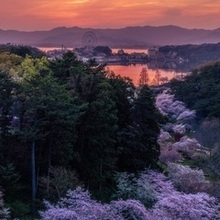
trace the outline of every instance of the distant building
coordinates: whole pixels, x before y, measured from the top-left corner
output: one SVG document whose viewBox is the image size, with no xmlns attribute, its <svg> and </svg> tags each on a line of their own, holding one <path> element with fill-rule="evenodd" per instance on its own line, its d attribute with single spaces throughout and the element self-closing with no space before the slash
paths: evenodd
<svg viewBox="0 0 220 220">
<path fill-rule="evenodd" d="M 121 50 L 118 50 L 117 54 L 120 55 L 124 55 L 125 53 L 123 49 L 119 49 Z"/>
<path fill-rule="evenodd" d="M 150 48 L 148 51 L 148 55 L 150 59 L 157 59 L 159 53 L 159 49 L 154 47 L 155 48 Z"/>
</svg>

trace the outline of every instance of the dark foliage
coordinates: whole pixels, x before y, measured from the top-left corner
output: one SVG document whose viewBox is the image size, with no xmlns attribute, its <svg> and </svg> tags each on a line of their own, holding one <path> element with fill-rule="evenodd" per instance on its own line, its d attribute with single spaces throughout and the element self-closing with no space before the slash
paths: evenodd
<svg viewBox="0 0 220 220">
<path fill-rule="evenodd" d="M 162 53 L 166 60 L 171 62 L 176 61 L 177 68 L 181 71 L 189 71 L 199 66 L 212 61 L 218 61 L 220 57 L 220 43 L 216 44 L 209 44 L 195 45 L 191 44 L 185 45 L 179 45 L 163 46 L 159 48 L 160 53 Z M 178 62 L 178 60 L 182 60 L 184 62 Z"/>
<path fill-rule="evenodd" d="M 159 146 L 157 139 L 160 132 L 159 124 L 161 116 L 155 106 L 155 100 L 153 92 L 146 86 L 143 86 L 140 91 L 137 98 L 133 99 L 132 108 L 130 109 L 131 115 L 131 122 L 128 126 L 121 130 L 120 135 L 119 143 L 120 148 L 119 161 L 119 167 L 120 171 L 126 171 L 135 172 L 143 169 L 147 167 L 156 168 L 158 159 L 160 153 Z"/>
<path fill-rule="evenodd" d="M 0 52 L 7 52 L 18 55 L 22 57 L 26 57 L 24 56 L 29 55 L 33 57 L 34 58 L 39 58 L 45 55 L 43 52 L 36 48 L 30 47 L 32 46 L 20 45 L 7 44 L 3 44 L 1 45 L 0 46 Z"/>
<path fill-rule="evenodd" d="M 32 204 L 32 212 L 35 211 L 43 195 L 39 188 L 39 179 L 44 178 L 44 191 L 48 195 L 55 177 L 51 176 L 52 166 L 73 171 L 79 178 L 80 183 L 86 186 L 96 197 L 106 201 L 110 198 L 115 186 L 114 174 L 119 171 L 138 171 L 148 167 L 156 167 L 159 154 L 159 146 L 157 142 L 159 131 L 159 120 L 160 116 L 155 106 L 155 100 L 151 90 L 145 85 L 136 95 L 135 88 L 130 79 L 118 76 L 105 70 L 104 66 L 98 64 L 92 60 L 86 63 L 79 61 L 72 52 L 67 52 L 62 58 L 49 61 L 44 57 L 40 58 L 34 58 L 26 55 L 16 65 L 16 71 L 10 71 L 0 72 L 0 135 L 1 161 L 2 165 L 12 164 L 16 167 L 8 167 L 11 172 L 11 177 L 21 177 L 10 181 L 17 185 L 8 194 L 9 189 L 5 181 L 0 182 L 2 188 L 5 192 L 5 200 L 12 208 L 12 216 L 22 210 L 19 216 L 30 211 L 30 207 L 23 204 Z M 6 45 L 5 48 L 20 55 L 31 54 L 36 49 L 19 46 Z M 11 201 L 11 194 L 19 195 L 20 200 Z M 54 187 L 55 196 L 51 194 L 51 198 L 57 198 L 58 190 Z M 22 182 L 23 188 L 21 193 L 20 186 Z M 71 184 L 62 182 L 66 186 Z"/>
<path fill-rule="evenodd" d="M 217 63 L 210 64 L 194 70 L 191 75 L 187 76 L 184 81 L 180 81 L 174 80 L 171 82 L 171 86 L 172 90 L 176 97 L 178 99 L 186 103 L 189 108 L 196 110 L 198 116 L 203 117 L 213 117 L 220 118 L 220 62 L 215 62 Z"/>
</svg>

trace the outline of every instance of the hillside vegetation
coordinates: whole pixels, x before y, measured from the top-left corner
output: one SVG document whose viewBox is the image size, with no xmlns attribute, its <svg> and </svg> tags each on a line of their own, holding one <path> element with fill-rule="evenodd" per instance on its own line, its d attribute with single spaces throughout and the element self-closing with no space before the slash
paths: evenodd
<svg viewBox="0 0 220 220">
<path fill-rule="evenodd" d="M 196 69 L 188 76 L 186 76 L 184 81 L 180 81 L 174 80 L 171 83 L 171 88 L 176 98 L 186 103 L 189 108 L 196 110 L 198 116 L 203 118 L 208 117 L 213 117 L 220 118 L 220 61 L 215 63 L 211 63 Z"/>
<path fill-rule="evenodd" d="M 201 154 L 196 154 L 196 150 L 204 149 L 196 140 L 189 137 L 192 132 L 191 123 L 196 118 L 196 112 L 187 108 L 185 104 L 175 99 L 173 95 L 164 92 L 156 97 L 151 89 L 146 84 L 136 88 L 129 78 L 119 76 L 105 70 L 104 66 L 99 64 L 92 60 L 85 63 L 77 59 L 70 50 L 60 58 L 51 60 L 43 56 L 35 56 L 36 49 L 28 48 L 28 52 L 24 55 L 26 48 L 22 46 L 8 49 L 0 52 L 0 219 L 26 219 L 61 220 L 65 219 L 94 220 L 142 220 L 187 219 L 191 220 L 204 219 L 219 219 L 219 187 L 213 188 L 214 176 L 218 187 L 218 175 L 217 158 L 211 160 L 205 149 L 205 161 L 199 161 Z M 190 160 L 195 162 L 197 168 L 204 168 L 199 170 L 183 165 Z M 182 82 L 172 82 L 178 95 L 178 89 Z M 205 175 L 209 174 L 209 180 Z"/>
</svg>

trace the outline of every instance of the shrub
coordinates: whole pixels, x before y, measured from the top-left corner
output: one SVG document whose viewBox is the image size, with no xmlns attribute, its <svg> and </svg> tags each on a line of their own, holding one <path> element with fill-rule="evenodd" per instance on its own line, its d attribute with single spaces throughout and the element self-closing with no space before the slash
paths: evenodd
<svg viewBox="0 0 220 220">
<path fill-rule="evenodd" d="M 114 196 L 114 198 L 126 200 L 127 199 L 134 199 L 139 201 L 147 207 L 151 207 L 156 201 L 156 198 L 155 193 L 156 193 L 149 182 L 148 175 L 144 172 L 143 172 L 137 177 L 136 178 L 134 174 L 122 173 L 118 175 L 118 179 L 117 190 Z"/>
<path fill-rule="evenodd" d="M 1 191 L 0 194 L 0 219 L 2 219 L 3 220 L 8 218 L 9 216 L 9 209 L 6 209 L 4 206 L 3 195 Z"/>
<path fill-rule="evenodd" d="M 173 163 L 181 160 L 182 158 L 180 154 L 177 149 L 177 148 L 170 146 L 163 147 L 165 146 L 161 147 L 160 153 L 160 157 L 159 158 L 161 162 L 166 164 L 171 162 Z"/>
<path fill-rule="evenodd" d="M 64 169 L 66 168 L 60 167 L 50 167 L 49 178 L 45 176 L 40 178 L 40 193 L 45 196 L 43 197 L 51 201 L 58 201 L 60 198 L 65 196 L 67 191 L 70 189 L 73 190 L 77 188 L 75 187 L 82 185 L 79 180 L 78 176 L 75 171 Z"/>
<path fill-rule="evenodd" d="M 202 170 L 194 170 L 189 167 L 190 166 L 185 166 L 178 164 L 170 163 L 168 166 L 169 177 L 172 181 L 174 185 L 177 189 L 186 193 L 192 193 L 203 192 L 208 190 L 210 184 L 209 181 L 206 180 L 204 174 Z"/>
<path fill-rule="evenodd" d="M 139 201 L 132 199 L 113 201 L 109 204 L 103 204 L 91 199 L 89 193 L 79 188 L 73 191 L 68 191 L 66 197 L 60 200 L 56 205 L 52 205 L 46 201 L 47 210 L 40 213 L 43 220 L 68 220 L 66 219 L 95 220 L 168 220 L 176 219 L 199 220 L 201 219 L 206 220 L 218 219 L 219 215 L 219 208 L 214 197 L 210 197 L 207 193 L 187 194 L 176 191 L 173 186 L 171 181 L 170 181 L 162 174 L 150 171 L 146 171 L 141 173 L 142 180 L 141 181 L 143 185 L 146 179 L 147 184 L 150 184 L 154 191 L 158 200 L 155 204 L 152 209 L 147 210 L 145 206 Z"/>
<path fill-rule="evenodd" d="M 150 172 L 148 175 L 152 182 L 152 187 L 156 190 L 158 202 L 154 205 L 151 211 L 151 216 L 150 220 L 168 220 L 177 219 L 198 220 L 202 219 L 206 220 L 219 219 L 219 205 L 214 197 L 210 197 L 207 193 L 187 194 L 176 191 L 173 186 L 172 182 L 167 179 L 164 175 L 154 172 Z"/>
<path fill-rule="evenodd" d="M 92 219 L 105 219 L 106 217 L 107 211 L 107 207 L 106 207 L 99 203 L 91 199 L 88 191 L 84 191 L 83 189 L 79 188 L 77 188 L 77 189 L 73 191 L 69 190 L 67 193 L 66 197 L 61 199 L 55 206 L 49 203 L 50 202 L 45 202 L 47 209 L 45 212 L 40 212 L 41 216 L 44 220 L 48 220 L 52 219 L 56 220 L 73 219 L 87 220 Z"/>
<path fill-rule="evenodd" d="M 168 116 L 174 120 L 183 122 L 187 122 L 190 121 L 195 118 L 196 114 L 196 113 L 193 109 L 192 111 L 185 107 L 185 104 L 182 102 L 174 99 L 174 95 L 169 94 L 167 91 L 162 92 L 164 93 L 158 95 L 156 100 L 156 104 L 158 108 L 162 114 Z"/>
<path fill-rule="evenodd" d="M 136 200 L 125 200 L 127 201 L 121 200 L 117 200 L 119 201 L 115 201 L 111 202 L 110 207 L 113 213 L 117 213 L 117 214 L 119 217 L 119 219 L 126 220 L 153 220 L 152 218 L 152 214 L 147 210 L 145 206 L 138 201 Z"/>
<path fill-rule="evenodd" d="M 155 205 L 152 214 L 154 218 L 159 220 L 170 219 L 168 220 L 175 219 L 199 220 L 202 219 L 207 220 L 218 219 L 218 211 L 217 211 L 219 207 L 216 205 L 216 201 L 214 197 L 210 197 L 209 195 L 204 193 L 192 194 L 184 194 L 177 192 L 173 192 L 173 193 L 166 197 L 160 199 Z"/>
<path fill-rule="evenodd" d="M 30 204 L 28 204 L 18 200 L 15 201 L 10 203 L 7 203 L 8 207 L 10 208 L 11 216 L 14 217 L 21 219 L 26 219 L 24 218 L 28 216 L 29 214 L 30 216 L 31 210 Z"/>
</svg>

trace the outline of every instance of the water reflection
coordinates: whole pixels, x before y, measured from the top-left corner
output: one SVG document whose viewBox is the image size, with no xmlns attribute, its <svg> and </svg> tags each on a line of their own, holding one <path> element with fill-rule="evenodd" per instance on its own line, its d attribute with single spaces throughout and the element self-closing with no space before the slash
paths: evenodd
<svg viewBox="0 0 220 220">
<path fill-rule="evenodd" d="M 147 76 L 146 75 L 148 85 L 159 85 L 165 83 L 170 80 L 174 78 L 181 78 L 181 77 L 186 74 L 182 72 L 178 72 L 174 69 L 168 68 L 169 69 L 164 69 L 158 68 L 158 66 L 154 63 L 147 63 L 149 64 L 145 64 L 127 65 L 109 65 L 108 64 L 107 69 L 114 72 L 115 74 L 119 74 L 119 75 L 128 77 L 132 79 L 135 85 L 139 85 L 140 81 L 140 76 L 143 75 L 143 71 L 145 68 L 146 72 Z"/>
<path fill-rule="evenodd" d="M 121 63 L 121 58 L 119 57 L 114 63 L 108 64 L 106 68 L 107 68 L 111 71 L 116 72 L 114 73 L 119 75 L 128 77 L 132 79 L 135 85 L 140 85 L 140 76 L 143 69 L 146 73 L 145 74 L 145 83 L 149 85 L 160 85 L 169 81 L 174 78 L 181 78 L 188 72 L 192 69 L 196 67 L 196 64 L 192 62 L 179 62 L 179 60 L 175 60 L 172 62 L 166 62 L 165 63 L 166 59 L 155 59 L 157 60 L 147 59 L 145 60 L 141 59 L 137 61 L 130 59 L 125 62 Z M 111 50 L 113 55 L 119 54 L 120 51 L 123 51 L 123 54 L 136 54 L 148 54 L 148 49 L 125 49 L 115 48 Z M 58 51 L 61 51 L 61 56 L 67 50 L 63 50 L 60 48 L 38 48 L 46 52 L 58 49 Z M 72 49 L 70 48 L 64 48 L 67 49 Z M 135 62 L 132 64 L 130 63 Z"/>
</svg>

